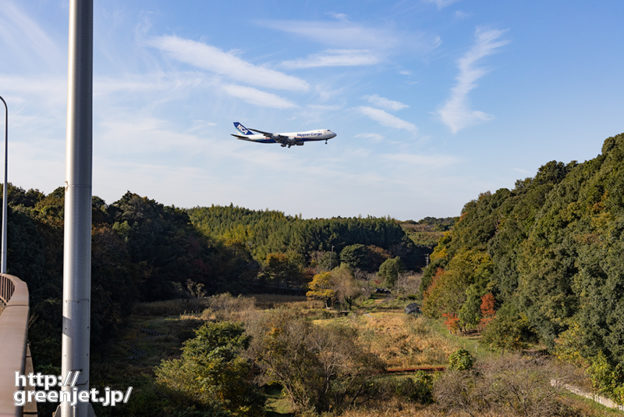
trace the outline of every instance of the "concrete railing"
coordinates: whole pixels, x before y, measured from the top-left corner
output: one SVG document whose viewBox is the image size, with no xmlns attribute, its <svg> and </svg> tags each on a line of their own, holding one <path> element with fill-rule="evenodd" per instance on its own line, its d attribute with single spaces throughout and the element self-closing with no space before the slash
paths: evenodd
<svg viewBox="0 0 624 417">
<path fill-rule="evenodd" d="M 4 308 L 0 313 L 0 417 L 22 417 L 22 407 L 15 406 L 13 397 L 16 390 L 15 381 L 15 372 L 24 373 L 25 368 L 27 345 L 27 328 L 29 308 L 29 297 L 27 285 L 17 277 L 5 274 L 0 274 L 0 302 L 4 303 Z"/>
</svg>

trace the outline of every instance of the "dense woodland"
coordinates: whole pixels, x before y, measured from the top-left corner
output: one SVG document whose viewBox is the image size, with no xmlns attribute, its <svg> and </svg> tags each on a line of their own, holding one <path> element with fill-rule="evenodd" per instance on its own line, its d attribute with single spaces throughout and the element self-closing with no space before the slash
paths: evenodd
<svg viewBox="0 0 624 417">
<path fill-rule="evenodd" d="M 403 268 L 416 270 L 425 265 L 425 256 L 432 248 L 413 244 L 396 220 L 384 218 L 341 218 L 305 220 L 274 211 L 255 211 L 231 206 L 225 207 L 195 208 L 188 210 L 165 206 L 151 199 L 128 192 L 121 199 L 109 205 L 97 197 L 93 197 L 92 266 L 92 342 L 95 352 L 118 330 L 136 302 L 200 296 L 219 293 L 290 292 L 305 294 L 308 283 L 316 271 L 333 269 L 342 262 L 367 272 L 376 272 L 385 260 L 401 258 Z M 47 195 L 35 190 L 26 191 L 18 187 L 9 186 L 8 271 L 28 282 L 31 297 L 32 315 L 30 334 L 35 360 L 39 366 L 57 365 L 60 358 L 60 345 L 64 188 L 59 188 Z"/>
<path fill-rule="evenodd" d="M 391 256 L 400 256 L 407 269 L 416 270 L 425 265 L 425 257 L 433 248 L 428 235 L 420 239 L 424 242 L 409 239 L 400 223 L 390 218 L 360 217 L 356 218 L 304 219 L 289 216 L 277 211 L 259 211 L 231 206 L 214 206 L 196 208 L 188 210 L 192 223 L 205 234 L 228 244 L 241 245 L 248 249 L 256 261 L 263 262 L 273 253 L 286 253 L 293 262 L 303 267 L 315 264 L 315 256 L 322 255 L 331 256 L 331 254 L 343 256 L 343 250 L 352 245 L 363 245 L 369 249 L 369 262 L 363 259 L 363 264 L 352 265 L 370 272 L 376 271 L 383 260 Z M 425 232 L 435 232 L 434 220 L 425 226 Z"/>
<path fill-rule="evenodd" d="M 445 316 L 448 324 L 459 331 L 484 330 L 484 337 L 493 347 L 506 350 L 522 348 L 537 342 L 561 358 L 588 366 L 597 389 L 624 401 L 624 242 L 624 133 L 605 140 L 601 154 L 589 161 L 564 163 L 552 161 L 541 167 L 535 177 L 517 181 L 514 188 L 484 193 L 477 199 L 466 204 L 457 223 L 442 239 L 431 256 L 431 263 L 425 272 L 421 286 L 424 312 L 433 317 Z M 485 315 L 483 305 L 489 302 L 493 308 Z"/>
</svg>

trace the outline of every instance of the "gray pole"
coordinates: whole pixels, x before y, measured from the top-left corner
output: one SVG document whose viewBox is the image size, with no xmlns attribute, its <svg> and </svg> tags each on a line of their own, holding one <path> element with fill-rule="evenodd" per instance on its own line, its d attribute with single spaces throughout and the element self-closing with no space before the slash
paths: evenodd
<svg viewBox="0 0 624 417">
<path fill-rule="evenodd" d="M 63 308 L 62 359 L 62 374 L 64 378 L 70 372 L 74 375 L 79 372 L 76 386 L 79 391 L 89 391 L 90 300 L 91 284 L 91 228 L 92 172 L 92 79 L 93 33 L 93 0 L 70 0 L 69 23 L 68 78 L 68 94 L 66 152 L 66 171 L 64 229 Z M 89 415 L 90 404 L 78 402 L 74 407 L 65 402 L 61 406 L 61 417 L 85 417 Z"/>
<path fill-rule="evenodd" d="M 1 254 L 0 267 L 0 273 L 5 274 L 7 271 L 6 262 L 7 264 L 7 211 L 8 199 L 7 195 L 8 191 L 7 175 L 8 163 L 8 106 L 5 100 L 0 95 L 0 99 L 3 103 L 5 107 L 5 135 L 4 172 L 3 195 L 2 220 Z"/>
</svg>

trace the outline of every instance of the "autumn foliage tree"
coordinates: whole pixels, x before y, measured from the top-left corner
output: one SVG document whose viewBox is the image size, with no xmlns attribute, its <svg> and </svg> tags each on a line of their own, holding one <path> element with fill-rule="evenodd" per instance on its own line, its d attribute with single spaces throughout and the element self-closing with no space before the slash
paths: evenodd
<svg viewBox="0 0 624 417">
<path fill-rule="evenodd" d="M 443 313 L 442 315 L 445 319 L 445 325 L 447 328 L 451 333 L 455 333 L 459 331 L 460 329 L 460 320 L 455 313 Z"/>
<path fill-rule="evenodd" d="M 332 271 L 316 274 L 308 285 L 309 290 L 306 294 L 307 297 L 323 300 L 326 306 L 337 304 L 342 307 L 351 308 L 353 301 L 361 294 L 361 289 L 357 284 L 350 268 L 346 265 L 342 265 L 332 270 Z"/>
<path fill-rule="evenodd" d="M 495 309 L 495 297 L 490 293 L 486 293 L 481 299 L 481 304 L 480 308 L 481 312 L 481 317 L 480 324 L 481 328 L 484 328 L 492 321 L 496 314 Z"/>
<path fill-rule="evenodd" d="M 322 272 L 314 275 L 312 281 L 308 285 L 309 290 L 307 291 L 306 296 L 312 298 L 322 300 L 325 304 L 326 307 L 329 307 L 332 301 L 335 297 L 335 291 L 332 287 L 331 276 L 331 272 Z"/>
</svg>

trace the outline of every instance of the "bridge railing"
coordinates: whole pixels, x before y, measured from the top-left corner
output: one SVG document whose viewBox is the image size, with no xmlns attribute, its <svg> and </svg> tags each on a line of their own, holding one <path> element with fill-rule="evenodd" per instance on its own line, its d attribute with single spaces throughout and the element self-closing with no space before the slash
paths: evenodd
<svg viewBox="0 0 624 417">
<path fill-rule="evenodd" d="M 15 385 L 15 373 L 24 374 L 27 344 L 27 329 L 29 306 L 29 297 L 27 285 L 17 277 L 6 274 L 0 274 L 0 301 L 4 306 L 0 313 L 0 417 L 22 417 L 22 407 L 15 406 L 13 395 L 18 388 Z"/>
</svg>

